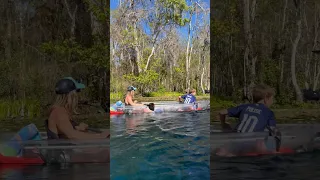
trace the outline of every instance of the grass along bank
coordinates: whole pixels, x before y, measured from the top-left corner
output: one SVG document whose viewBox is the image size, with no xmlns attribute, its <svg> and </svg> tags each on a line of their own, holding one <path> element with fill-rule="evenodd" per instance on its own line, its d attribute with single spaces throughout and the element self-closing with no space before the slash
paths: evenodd
<svg viewBox="0 0 320 180">
<path fill-rule="evenodd" d="M 320 103 L 316 103 L 306 102 L 300 103 L 295 101 L 291 101 L 293 102 L 289 104 L 279 104 L 275 102 L 272 106 L 272 109 L 293 109 L 297 108 L 308 109 L 320 109 Z M 214 97 L 210 97 L 210 99 L 211 105 L 210 103 L 211 109 L 213 109 L 218 110 L 231 107 L 236 106 L 243 103 L 244 102 L 237 102 L 230 100 L 226 100 L 219 98 L 212 96 Z"/>
<path fill-rule="evenodd" d="M 175 92 L 153 92 L 148 94 L 147 93 L 144 97 L 140 95 L 139 94 L 135 95 L 135 100 L 139 101 L 140 102 L 147 102 L 166 101 L 178 101 L 178 97 L 182 95 L 183 95 L 183 93 Z M 110 93 L 110 102 L 111 104 L 116 102 L 120 100 L 123 101 L 124 95 L 124 93 Z M 210 99 L 210 95 L 208 94 L 199 94 L 201 95 L 196 95 L 197 100 L 208 100 Z"/>
<path fill-rule="evenodd" d="M 2 100 L 0 103 L 0 126 L 2 132 L 16 132 L 21 128 L 31 123 L 35 124 L 39 130 L 44 131 L 44 120 L 48 118 L 48 110 L 50 106 L 41 106 L 39 102 L 34 100 L 22 101 L 8 101 Z M 99 103 L 88 105 L 79 105 L 78 114 L 74 116 L 74 120 L 79 122 L 83 122 L 95 128 L 109 128 L 110 124 L 109 117 L 101 107 Z"/>
<path fill-rule="evenodd" d="M 272 109 L 275 114 L 275 117 L 278 123 L 319 123 L 320 121 L 320 104 L 314 103 L 300 103 L 294 102 L 291 104 L 276 104 L 272 105 Z M 211 97 L 211 122 L 218 122 L 217 117 L 219 110 L 226 108 L 234 107 L 235 106 L 240 104 L 242 103 L 236 103 L 232 101 L 228 100 L 222 100 L 218 98 L 214 97 Z M 228 118 L 230 122 L 235 122 L 235 119 Z"/>
</svg>

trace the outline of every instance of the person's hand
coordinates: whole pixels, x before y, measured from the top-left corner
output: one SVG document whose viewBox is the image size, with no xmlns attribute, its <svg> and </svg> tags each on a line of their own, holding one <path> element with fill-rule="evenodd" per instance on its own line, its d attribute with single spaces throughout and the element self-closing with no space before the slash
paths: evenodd
<svg viewBox="0 0 320 180">
<path fill-rule="evenodd" d="M 138 101 L 136 100 L 134 100 L 134 103 L 138 103 Z"/>
<path fill-rule="evenodd" d="M 84 131 L 86 131 L 88 127 L 88 125 L 84 123 L 80 123 L 77 127 L 77 130 Z"/>
</svg>

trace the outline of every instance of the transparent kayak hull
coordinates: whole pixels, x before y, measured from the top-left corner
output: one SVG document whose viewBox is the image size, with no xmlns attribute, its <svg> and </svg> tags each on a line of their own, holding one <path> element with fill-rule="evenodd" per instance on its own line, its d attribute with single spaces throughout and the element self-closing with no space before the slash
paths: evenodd
<svg viewBox="0 0 320 180">
<path fill-rule="evenodd" d="M 0 164 L 21 164 L 36 165 L 62 163 L 109 163 L 110 159 L 109 146 L 109 140 L 72 141 L 68 140 L 41 140 L 39 141 L 32 141 L 24 142 L 21 156 L 17 157 L 9 157 L 0 155 Z"/>
<path fill-rule="evenodd" d="M 288 124 L 284 125 L 277 125 L 282 134 L 281 139 L 281 143 L 280 148 L 277 152 L 275 148 L 266 150 L 259 149 L 266 144 L 266 139 L 268 139 L 268 143 L 275 143 L 275 139 L 270 136 L 268 132 L 250 133 L 225 133 L 221 131 L 217 131 L 211 132 L 210 140 L 211 148 L 211 155 L 216 156 L 253 156 L 271 154 L 292 154 L 296 153 L 307 152 L 320 149 L 320 141 L 317 137 L 317 134 L 320 129 L 320 125 L 314 125 L 310 124 L 306 125 L 294 124 Z"/>
<path fill-rule="evenodd" d="M 155 107 L 154 111 L 150 112 L 151 111 L 145 111 L 149 109 L 147 106 L 126 106 L 123 108 L 119 108 L 115 111 L 110 111 L 111 116 L 112 115 L 131 114 L 151 113 L 155 113 L 174 112 L 185 112 L 200 111 L 209 110 L 209 105 L 204 103 L 198 103 L 198 105 L 195 109 L 195 105 L 191 104 L 180 104 L 176 103 L 178 104 L 170 104 L 172 105 L 166 104 L 159 104 L 155 105 Z"/>
</svg>

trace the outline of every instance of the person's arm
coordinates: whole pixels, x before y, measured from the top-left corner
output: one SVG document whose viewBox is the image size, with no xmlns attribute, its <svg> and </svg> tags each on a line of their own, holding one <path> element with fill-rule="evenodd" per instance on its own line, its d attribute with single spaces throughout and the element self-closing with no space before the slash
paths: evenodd
<svg viewBox="0 0 320 180">
<path fill-rule="evenodd" d="M 75 128 L 76 130 L 81 131 L 86 131 L 88 129 L 88 125 L 84 123 L 81 123 L 75 126 Z"/>
<path fill-rule="evenodd" d="M 86 133 L 75 130 L 69 120 L 69 118 L 67 115 L 60 113 L 62 114 L 57 115 L 56 120 L 58 129 L 69 139 L 103 139 L 107 138 L 107 135 L 103 133 L 98 134 L 94 134 Z"/>
<path fill-rule="evenodd" d="M 270 127 L 274 127 L 275 128 L 276 127 L 276 123 L 274 114 L 271 110 L 270 113 L 270 114 L 268 122 L 268 126 Z"/>
<path fill-rule="evenodd" d="M 182 102 L 182 99 L 185 99 L 186 95 L 181 95 L 183 96 L 179 96 L 179 102 Z"/>
<path fill-rule="evenodd" d="M 276 122 L 274 114 L 271 110 L 270 113 L 268 120 L 268 124 L 267 124 L 270 129 L 272 132 L 273 133 L 275 133 L 279 130 L 276 129 Z"/>
<path fill-rule="evenodd" d="M 218 118 L 221 123 L 221 124 L 225 124 L 226 122 L 225 123 L 226 117 L 228 113 L 227 109 L 223 109 L 225 110 L 221 110 L 219 113 Z"/>
<path fill-rule="evenodd" d="M 271 110 L 270 113 L 267 126 L 268 126 L 269 134 L 270 135 L 274 136 L 274 137 L 276 141 L 276 150 L 279 151 L 281 144 L 281 132 L 279 130 L 276 126 L 276 122 L 274 114 Z"/>
<path fill-rule="evenodd" d="M 133 101 L 131 97 L 127 99 L 129 105 L 134 106 L 145 106 L 142 104 L 138 104 L 134 102 Z"/>
<path fill-rule="evenodd" d="M 229 128 L 227 129 L 231 128 L 229 123 L 226 123 L 226 116 L 239 118 L 240 114 L 242 110 L 242 106 L 236 106 L 238 107 L 228 108 L 230 109 L 225 109 L 219 112 L 219 119 L 223 128 Z"/>
</svg>

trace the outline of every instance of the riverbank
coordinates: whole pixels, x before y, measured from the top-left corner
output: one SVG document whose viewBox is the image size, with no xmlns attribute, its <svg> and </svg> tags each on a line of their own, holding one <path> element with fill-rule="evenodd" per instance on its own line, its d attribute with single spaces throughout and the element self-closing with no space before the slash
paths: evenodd
<svg viewBox="0 0 320 180">
<path fill-rule="evenodd" d="M 287 109 L 273 108 L 273 112 L 274 112 L 277 123 L 320 123 L 320 109 L 318 108 L 291 108 Z M 218 122 L 218 120 L 217 118 L 219 110 L 215 110 L 211 112 L 211 122 Z M 234 119 L 228 118 L 231 119 L 227 121 L 233 122 L 237 121 Z"/>
<path fill-rule="evenodd" d="M 320 122 L 320 104 L 318 103 L 305 102 L 301 103 L 293 101 L 289 104 L 277 104 L 277 102 L 274 103 L 271 108 L 275 115 L 275 117 L 278 123 L 311 123 Z M 220 98 L 213 96 L 212 95 L 210 99 L 211 105 L 210 103 L 211 110 L 213 110 L 211 113 L 211 122 L 213 122 L 217 121 L 217 117 L 219 110 L 225 109 L 239 105 L 242 102 L 235 102 L 231 100 L 224 100 Z M 231 121 L 235 121 L 233 120 L 231 119 Z"/>
</svg>

